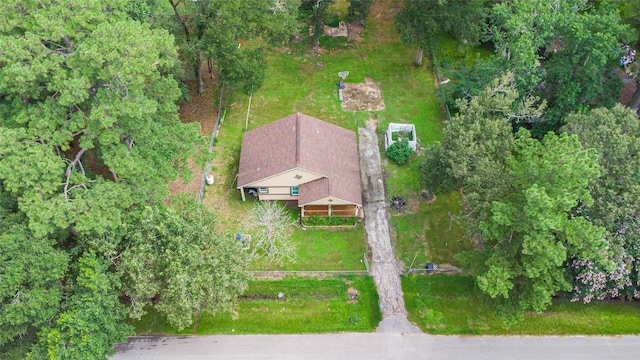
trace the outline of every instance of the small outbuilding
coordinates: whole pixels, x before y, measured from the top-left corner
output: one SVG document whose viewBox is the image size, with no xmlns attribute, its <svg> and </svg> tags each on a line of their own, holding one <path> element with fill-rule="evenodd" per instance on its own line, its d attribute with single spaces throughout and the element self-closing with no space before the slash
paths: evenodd
<svg viewBox="0 0 640 360">
<path fill-rule="evenodd" d="M 409 145 L 411 149 L 415 152 L 417 147 L 417 138 L 416 134 L 415 125 L 411 124 L 395 123 L 390 123 L 387 131 L 385 134 L 385 150 L 389 148 L 394 142 L 400 141 L 407 140 Z"/>
<path fill-rule="evenodd" d="M 358 152 L 355 132 L 301 113 L 297 113 L 247 132 L 243 135 L 237 186 L 244 201 L 249 194 L 261 200 L 295 201 L 300 209 L 303 217 L 315 215 L 324 216 L 362 216 L 362 198 Z"/>
</svg>

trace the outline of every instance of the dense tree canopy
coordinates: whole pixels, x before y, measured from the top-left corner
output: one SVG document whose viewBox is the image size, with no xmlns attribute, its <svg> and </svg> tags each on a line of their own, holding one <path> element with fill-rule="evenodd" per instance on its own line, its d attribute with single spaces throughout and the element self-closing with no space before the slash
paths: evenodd
<svg viewBox="0 0 640 360">
<path fill-rule="evenodd" d="M 171 325 L 181 329 L 198 322 L 201 313 L 205 311 L 211 314 L 223 311 L 232 311 L 232 300 L 247 288 L 246 270 L 248 257 L 232 234 L 220 232 L 216 225 L 215 216 L 193 200 L 176 199 L 172 209 L 159 206 L 145 208 L 139 221 L 131 224 L 126 228 L 123 242 L 126 248 L 122 252 L 122 259 L 117 261 L 120 273 L 125 281 L 126 285 L 124 293 L 129 297 L 131 305 L 131 316 L 138 319 L 145 314 L 147 307 L 155 307 L 160 313 L 164 314 Z"/>
<path fill-rule="evenodd" d="M 116 276 L 108 271 L 108 263 L 106 259 L 98 257 L 94 252 L 89 252 L 82 255 L 78 261 L 76 278 L 65 285 L 71 290 L 67 301 L 63 303 L 61 312 L 51 327 L 45 327 L 40 333 L 40 341 L 34 351 L 30 354 L 30 358 L 55 360 L 60 359 L 78 360 L 93 359 L 104 359 L 104 354 L 113 354 L 113 343 L 124 342 L 132 331 L 132 327 L 125 322 L 126 314 L 125 308 L 118 300 L 119 295 L 118 290 L 119 281 Z"/>
<path fill-rule="evenodd" d="M 535 136 L 542 137 L 549 130 L 558 131 L 567 113 L 605 106 L 610 108 L 617 100 L 622 83 L 613 70 L 619 59 L 618 49 L 623 40 L 628 41 L 635 37 L 629 26 L 622 24 L 618 9 L 607 0 L 599 2 L 597 7 L 587 0 L 558 0 L 552 5 L 543 0 L 516 0 L 495 2 L 488 11 L 489 22 L 487 36 L 483 39 L 495 47 L 495 55 L 488 59 L 479 60 L 471 68 L 467 65 L 460 65 L 458 69 L 450 69 L 449 74 L 455 86 L 452 92 L 457 96 L 473 96 L 486 86 L 487 76 L 498 76 L 505 71 L 513 72 L 521 96 L 536 94 L 547 101 L 548 108 L 544 116 L 527 126 L 533 127 Z"/>
<path fill-rule="evenodd" d="M 568 116 L 563 130 L 578 137 L 584 148 L 592 148 L 598 151 L 601 176 L 591 182 L 590 191 L 595 203 L 592 207 L 580 209 L 580 213 L 595 224 L 606 228 L 609 234 L 607 255 L 612 267 L 608 269 L 596 261 L 574 261 L 573 265 L 577 273 L 577 297 L 585 301 L 622 296 L 629 298 L 640 298 L 640 265 L 640 185 L 637 180 L 640 176 L 640 127 L 637 114 L 619 104 L 611 109 L 596 109 L 590 112 L 572 114 Z"/>
<path fill-rule="evenodd" d="M 103 231 L 120 225 L 127 209 L 136 204 L 162 200 L 166 195 L 166 180 L 176 178 L 178 166 L 192 153 L 198 130 L 191 125 L 183 125 L 177 120 L 176 103 L 179 93 L 177 82 L 165 74 L 177 63 L 176 52 L 169 34 L 132 20 L 122 10 L 125 2 L 113 1 L 106 7 L 102 1 L 90 1 L 81 6 L 76 1 L 58 2 L 50 6 L 41 6 L 34 0 L 26 8 L 6 6 L 3 11 L 11 20 L 0 25 L 0 43 L 6 51 L 0 52 L 0 91 L 3 95 L 0 104 L 0 175 L 4 189 L 17 199 L 19 209 L 27 215 L 29 227 L 37 237 L 65 228 L 74 232 Z"/>
<path fill-rule="evenodd" d="M 35 338 L 35 333 L 52 318 L 57 315 L 58 307 L 62 299 L 62 290 L 61 281 L 64 277 L 68 265 L 69 259 L 65 252 L 54 247 L 55 241 L 51 239 L 33 236 L 18 214 L 0 219 L 0 276 L 2 280 L 0 287 L 0 349 L 9 348 L 12 342 L 19 342 L 21 338 Z"/>
<path fill-rule="evenodd" d="M 172 322 L 181 325 L 193 323 L 201 311 L 230 310 L 230 300 L 246 287 L 243 253 L 237 250 L 234 242 L 225 240 L 206 211 L 181 205 L 176 211 L 166 207 L 168 181 L 177 177 L 201 140 L 198 127 L 177 121 L 178 82 L 172 75 L 180 64 L 173 37 L 166 31 L 133 19 L 145 20 L 146 7 L 133 7 L 130 0 L 47 1 L 13 1 L 0 3 L 0 117 L 0 293 L 0 357 L 22 359 L 32 352 L 32 358 L 103 359 L 116 341 L 121 341 L 132 331 L 123 321 L 129 309 L 120 305 L 121 294 L 136 296 L 142 287 L 158 286 L 153 296 Z M 147 258 L 171 259 L 172 263 L 158 261 L 144 273 L 162 282 L 162 286 L 131 275 L 142 250 Z M 149 252 L 141 242 L 151 236 L 167 254 Z M 168 279 L 163 273 L 190 279 L 181 285 Z M 185 271 L 201 271 L 202 276 L 185 276 Z M 179 264 L 186 266 L 181 271 L 174 269 Z"/>
<path fill-rule="evenodd" d="M 574 298 L 586 301 L 619 297 L 639 298 L 639 213 L 640 193 L 638 185 L 640 130 L 637 114 L 619 105 L 611 109 L 601 108 L 579 113 L 570 114 L 560 136 L 550 132 L 540 142 L 531 138 L 528 131 L 522 129 L 514 139 L 511 123 L 539 116 L 545 108 L 536 106 L 536 99 L 530 98 L 522 102 L 516 90 L 513 77 L 506 75 L 469 100 L 458 100 L 459 113 L 444 124 L 442 142 L 426 149 L 420 169 L 425 187 L 441 192 L 462 188 L 464 216 L 460 217 L 477 241 L 480 250 L 464 254 L 460 258 L 476 276 L 480 289 L 497 301 L 498 307 L 512 320 L 527 309 L 542 311 L 549 305 L 552 297 L 561 291 L 572 292 Z"/>
<path fill-rule="evenodd" d="M 572 210 L 581 204 L 588 206 L 593 202 L 588 191 L 588 181 L 598 175 L 597 154 L 591 149 L 583 150 L 576 136 L 547 134 L 542 142 L 532 138 L 524 128 L 518 133 L 513 154 L 507 160 L 508 176 L 513 180 L 509 193 L 500 200 L 492 203 L 491 216 L 480 221 L 480 227 L 486 244 L 492 246 L 481 254 L 482 264 L 473 270 L 478 274 L 477 281 L 481 290 L 499 301 L 500 306 L 509 314 L 519 314 L 528 309 L 540 312 L 550 305 L 552 297 L 560 290 L 569 291 L 572 287 L 566 276 L 565 263 L 573 256 L 582 259 L 601 259 L 605 246 L 605 229 L 596 226 L 583 217 L 575 216 Z"/>
<path fill-rule="evenodd" d="M 289 38 L 295 31 L 297 11 L 300 3 L 298 0 L 289 1 L 271 0 L 202 0 L 198 1 L 184 0 L 167 0 L 174 13 L 169 17 L 160 7 L 156 13 L 159 25 L 172 30 L 176 34 L 182 58 L 193 70 L 198 82 L 198 93 L 204 92 L 204 84 L 201 69 L 203 60 L 209 60 L 209 69 L 212 76 L 214 67 L 220 71 L 224 79 L 232 80 L 232 85 L 248 91 L 253 87 L 258 88 L 262 84 L 266 63 L 259 47 L 249 45 L 249 41 L 260 38 L 268 44 L 281 43 Z"/>
<path fill-rule="evenodd" d="M 459 112 L 451 120 L 444 123 L 441 142 L 426 149 L 424 159 L 420 166 L 424 186 L 436 192 L 464 189 L 464 200 L 469 212 L 473 212 L 476 216 L 467 218 L 471 220 L 481 218 L 477 215 L 485 213 L 493 200 L 498 200 L 510 186 L 511 179 L 505 175 L 506 159 L 510 155 L 514 147 L 511 122 L 539 116 L 545 105 L 537 105 L 535 98 L 527 98 L 521 101 L 517 92 L 513 76 L 507 73 L 487 87 L 478 95 L 469 99 L 458 99 Z"/>
<path fill-rule="evenodd" d="M 416 0 L 412 1 L 405 1 L 401 10 L 395 16 L 395 26 L 401 38 L 404 43 L 419 48 L 415 63 L 417 65 L 422 65 L 422 53 L 424 49 L 429 49 L 434 46 L 438 37 L 445 33 L 449 34 L 459 41 L 468 44 L 476 44 L 481 38 L 484 25 L 485 12 L 481 0 L 441 0 L 437 1 L 427 0 Z"/>
</svg>

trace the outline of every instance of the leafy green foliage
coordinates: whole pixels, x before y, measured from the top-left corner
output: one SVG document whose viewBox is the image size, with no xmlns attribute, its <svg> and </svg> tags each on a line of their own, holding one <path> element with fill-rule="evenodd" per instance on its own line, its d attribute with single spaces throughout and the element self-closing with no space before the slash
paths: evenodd
<svg viewBox="0 0 640 360">
<path fill-rule="evenodd" d="M 118 300 L 119 294 L 117 290 L 119 283 L 117 277 L 108 271 L 107 260 L 97 257 L 95 253 L 90 252 L 82 255 L 77 263 L 78 273 L 75 282 L 71 284 L 72 294 L 64 305 L 63 310 L 51 328 L 47 327 L 40 332 L 40 342 L 30 357 L 34 359 L 104 359 L 105 355 L 110 355 L 114 353 L 113 344 L 126 341 L 127 337 L 132 333 L 133 328 L 125 323 L 126 309 Z"/>
<path fill-rule="evenodd" d="M 493 59 L 482 61 L 482 67 L 476 70 L 486 73 L 501 73 L 504 69 L 513 72 L 520 94 L 537 93 L 548 102 L 549 106 L 544 122 L 533 123 L 533 134 L 541 138 L 548 131 L 557 131 L 563 122 L 564 116 L 568 113 L 600 106 L 613 106 L 621 86 L 620 78 L 612 72 L 618 57 L 617 50 L 621 39 L 634 36 L 627 25 L 621 23 L 618 10 L 607 1 L 601 1 L 595 8 L 586 0 L 559 0 L 556 6 L 548 6 L 548 2 L 543 0 L 519 0 L 507 2 L 495 2 L 490 11 L 490 35 L 487 39 L 494 43 L 496 55 Z M 456 81 L 469 87 L 465 90 L 458 89 L 458 93 L 475 93 L 483 85 L 476 81 L 465 80 Z M 468 70 L 453 75 L 459 79 L 472 74 Z"/>
<path fill-rule="evenodd" d="M 420 171 L 423 185 L 436 193 L 464 189 L 463 203 L 467 206 L 467 213 L 475 213 L 473 217 L 467 216 L 465 221 L 471 222 L 470 229 L 475 229 L 477 220 L 484 217 L 491 205 L 492 201 L 500 199 L 511 187 L 511 180 L 506 170 L 506 158 L 511 155 L 514 147 L 511 122 L 539 116 L 545 104 L 537 105 L 537 99 L 529 97 L 520 102 L 513 75 L 507 73 L 487 87 L 478 95 L 469 99 L 458 99 L 459 112 L 449 121 L 444 123 L 442 141 L 439 145 L 428 147 L 420 166 Z"/>
<path fill-rule="evenodd" d="M 0 350 L 0 356 L 4 357 L 3 353 L 14 347 L 19 347 L 24 359 L 24 352 L 28 351 L 28 346 L 20 345 L 20 338 L 28 338 L 56 316 L 62 299 L 62 289 L 60 283 L 65 274 L 69 260 L 67 255 L 61 250 L 54 248 L 54 241 L 46 238 L 36 237 L 30 232 L 19 215 L 10 215 L 0 221 L 0 280 Z"/>
<path fill-rule="evenodd" d="M 593 201 L 588 190 L 589 180 L 599 175 L 596 152 L 589 150 L 583 150 L 576 136 L 547 134 L 542 142 L 532 139 L 526 130 L 521 130 L 515 141 L 514 154 L 507 159 L 508 176 L 512 179 L 511 190 L 508 195 L 492 203 L 491 216 L 482 220 L 479 225 L 486 243 L 492 244 L 491 250 L 484 251 L 484 268 L 474 270 L 478 273 L 477 281 L 481 290 L 499 301 L 500 307 L 508 316 L 519 316 L 528 308 L 540 313 L 550 304 L 553 296 L 560 290 L 571 291 L 571 283 L 567 282 L 565 264 L 570 257 L 601 259 L 605 245 L 605 230 L 580 217 L 573 214 L 572 210 L 581 204 L 590 205 Z"/>
<path fill-rule="evenodd" d="M 360 23 L 364 25 L 366 21 L 369 11 L 369 9 L 375 0 L 349 0 L 349 6 L 348 8 L 349 16 L 357 18 Z"/>
<path fill-rule="evenodd" d="M 357 224 L 357 217 L 343 217 L 337 216 L 327 217 L 323 217 L 316 215 L 312 215 L 311 217 L 302 219 L 302 224 L 308 226 L 352 226 Z"/>
<path fill-rule="evenodd" d="M 324 34 L 324 26 L 328 16 L 328 8 L 334 0 L 301 0 L 300 7 L 301 12 L 309 14 L 311 19 L 312 35 L 310 38 L 316 48 L 319 46 L 320 37 Z"/>
<path fill-rule="evenodd" d="M 125 293 L 131 301 L 131 318 L 138 319 L 144 315 L 147 307 L 152 306 L 167 317 L 170 324 L 178 329 L 182 329 L 198 321 L 202 313 L 233 312 L 233 300 L 246 289 L 246 269 L 248 257 L 232 234 L 221 232 L 217 229 L 215 216 L 193 200 L 185 199 L 176 199 L 172 208 L 158 206 L 144 210 L 138 223 L 128 225 L 125 238 L 128 247 L 123 251 L 119 271 L 125 282 Z"/>
<path fill-rule="evenodd" d="M 0 53 L 0 63 L 14 64 L 0 68 L 1 107 L 4 115 L 0 121 L 0 176 L 7 191 L 18 200 L 19 209 L 27 215 L 30 228 L 37 237 L 69 228 L 76 232 L 103 231 L 120 226 L 128 210 L 135 204 L 162 200 L 166 194 L 166 181 L 176 177 L 183 160 L 192 153 L 198 135 L 195 126 L 182 124 L 177 121 L 175 100 L 180 96 L 176 81 L 165 74 L 176 65 L 176 53 L 172 39 L 167 33 L 132 20 L 121 10 L 125 1 L 113 1 L 107 8 L 99 1 L 90 1 L 82 8 L 64 0 L 50 8 L 30 1 L 26 17 L 13 27 L 0 27 L 0 43 L 11 50 Z M 18 15 L 18 8 L 7 8 L 7 19 Z M 40 22 L 50 23 L 48 31 L 41 31 Z M 74 18 L 68 22 L 57 21 L 64 18 Z"/>
<path fill-rule="evenodd" d="M 282 334 L 353 332 L 372 332 L 381 320 L 376 289 L 372 277 L 346 277 L 320 280 L 311 278 L 292 278 L 275 281 L 250 281 L 248 290 L 238 301 L 238 315 L 235 319 L 226 314 L 203 315 L 197 331 L 187 329 L 180 331 L 170 327 L 160 315 L 151 313 L 135 324 L 138 333 L 153 334 Z M 359 291 L 356 303 L 350 303 L 347 292 L 350 286 Z M 283 300 L 276 297 L 281 291 L 284 295 Z M 349 317 L 353 318 L 353 323 L 349 324 Z M 354 322 L 358 315 L 358 323 Z"/>
<path fill-rule="evenodd" d="M 599 154 L 598 160 L 601 170 L 601 176 L 591 181 L 590 191 L 595 203 L 591 208 L 580 207 L 580 214 L 599 226 L 605 227 L 608 231 L 607 259 L 613 266 L 609 269 L 598 262 L 580 263 L 577 270 L 578 274 L 584 274 L 577 283 L 580 290 L 580 299 L 587 301 L 592 298 L 601 299 L 611 297 L 624 296 L 628 298 L 637 297 L 639 292 L 638 263 L 640 252 L 637 245 L 640 240 L 640 234 L 636 219 L 640 216 L 640 186 L 637 180 L 640 176 L 640 129 L 637 116 L 633 110 L 617 105 L 611 109 L 599 108 L 586 113 L 575 113 L 567 116 L 565 125 L 562 129 L 568 133 L 577 135 L 584 148 L 594 148 Z M 585 271 L 590 272 L 594 274 L 587 276 Z"/>
<path fill-rule="evenodd" d="M 619 47 L 620 40 L 630 32 L 630 28 L 622 23 L 616 8 L 603 1 L 597 9 L 584 12 L 579 15 L 567 14 L 557 25 L 557 32 L 562 34 L 561 43 L 557 45 L 562 50 L 549 53 L 549 60 L 545 63 L 546 77 L 544 94 L 548 101 L 550 108 L 547 114 L 547 129 L 557 130 L 562 123 L 565 115 L 571 112 L 604 106 L 611 107 L 619 100 L 623 80 L 613 71 L 619 60 L 619 54 L 613 50 Z"/>
<path fill-rule="evenodd" d="M 138 226 L 147 206 L 154 206 L 158 213 L 163 213 L 168 181 L 176 177 L 200 140 L 197 126 L 178 122 L 176 101 L 180 95 L 178 84 L 172 75 L 179 63 L 173 37 L 161 29 L 151 29 L 151 23 L 132 20 L 131 0 L 63 2 L 31 1 L 17 6 L 3 5 L 3 21 L 0 25 L 0 43 L 5 50 L 0 53 L 0 234 L 2 265 L 0 269 L 0 345 L 2 353 L 21 358 L 39 338 L 32 358 L 102 358 L 111 351 L 114 342 L 123 340 L 129 332 L 122 321 L 128 310 L 119 305 L 119 283 L 126 284 L 128 289 L 138 285 L 128 273 L 118 273 L 130 253 L 140 249 L 134 241 L 143 237 L 123 238 L 124 233 Z M 244 277 L 242 270 L 225 273 L 224 256 L 231 253 L 195 240 L 197 236 L 182 229 L 197 229 L 200 234 L 206 227 L 185 215 L 167 222 L 181 226 L 173 231 L 177 239 L 196 244 L 165 253 L 177 265 L 200 261 L 206 265 L 187 267 L 216 278 L 222 292 L 230 288 L 241 292 Z M 164 301 L 178 304 L 166 308 L 184 317 L 192 316 L 195 311 L 210 305 L 200 292 L 192 297 L 185 288 L 174 287 L 183 297 L 165 295 Z M 168 266 L 145 269 L 146 275 L 164 280 L 163 273 L 179 276 Z M 212 286 L 209 280 L 191 276 L 190 291 Z M 219 251 L 208 257 L 190 249 L 198 246 Z M 230 291 L 214 299 L 224 306 L 234 295 Z M 241 270 L 245 264 L 239 255 L 229 261 Z M 209 229 L 208 233 L 220 236 L 217 231 Z M 211 274 L 218 265 L 222 271 Z"/>
<path fill-rule="evenodd" d="M 408 162 L 413 152 L 407 140 L 403 140 L 401 141 L 397 141 L 392 144 L 386 151 L 386 156 L 394 161 L 398 164 L 402 165 Z"/>
<path fill-rule="evenodd" d="M 480 0 L 457 0 L 453 1 L 445 0 L 438 1 L 424 0 L 405 1 L 403 7 L 395 16 L 395 26 L 402 40 L 406 44 L 418 47 L 420 49 L 428 49 L 432 47 L 441 33 L 449 33 L 462 43 L 471 45 L 477 43 L 481 37 L 484 25 L 484 9 Z M 416 64 L 421 66 L 421 59 L 417 59 Z"/>
<path fill-rule="evenodd" d="M 261 52 L 253 40 L 261 38 L 271 45 L 284 42 L 294 33 L 296 17 L 299 1 L 276 2 L 257 0 L 240 1 L 212 0 L 191 1 L 187 0 L 168 0 L 174 13 L 167 19 L 163 11 L 156 11 L 157 24 L 173 31 L 176 35 L 181 54 L 192 69 L 197 80 L 199 93 L 204 93 L 204 83 L 201 67 L 203 60 L 208 60 L 211 73 L 214 65 L 221 72 L 223 78 L 234 82 L 230 85 L 248 92 L 252 87 L 256 89 L 260 87 L 264 76 L 265 67 Z"/>
</svg>

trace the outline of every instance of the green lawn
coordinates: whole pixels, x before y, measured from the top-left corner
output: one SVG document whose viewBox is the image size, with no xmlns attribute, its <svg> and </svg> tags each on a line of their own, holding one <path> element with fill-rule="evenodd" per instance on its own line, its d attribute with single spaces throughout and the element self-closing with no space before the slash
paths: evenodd
<svg viewBox="0 0 640 360">
<path fill-rule="evenodd" d="M 300 271 L 307 270 L 313 271 L 324 270 L 366 270 L 362 259 L 366 250 L 364 232 L 364 227 L 360 224 L 352 229 L 329 230 L 308 228 L 304 230 L 298 227 L 289 240 L 296 250 L 296 263 L 286 262 L 281 266 L 258 260 L 251 265 L 253 270 L 296 270 Z"/>
<path fill-rule="evenodd" d="M 322 280 L 303 278 L 274 281 L 251 281 L 248 290 L 238 302 L 238 315 L 236 319 L 227 314 L 212 316 L 208 314 L 203 315 L 195 332 L 190 328 L 178 332 L 169 326 L 164 318 L 154 313 L 147 314 L 141 321 L 133 322 L 137 334 L 274 334 L 352 332 L 366 332 L 375 330 L 381 318 L 378 305 L 378 298 L 373 281 L 370 277 L 346 277 Z M 358 290 L 357 302 L 349 304 L 348 287 Z M 278 299 L 277 294 L 281 292 L 285 295 L 283 299 Z M 348 323 L 351 316 L 353 323 Z M 358 316 L 358 323 L 354 322 Z"/>
<path fill-rule="evenodd" d="M 324 48 L 317 52 L 305 43 L 291 43 L 267 53 L 268 67 L 264 85 L 253 94 L 248 125 L 249 130 L 297 112 L 301 112 L 355 131 L 371 116 L 380 121 L 379 133 L 384 132 L 389 122 L 410 122 L 416 125 L 419 141 L 424 144 L 431 143 L 440 137 L 442 114 L 437 98 L 432 70 L 428 64 L 420 68 L 412 66 L 415 49 L 402 45 L 389 17 L 381 20 L 370 19 L 368 28 L 361 35 L 361 41 L 348 43 L 334 50 Z M 207 188 L 204 203 L 219 213 L 221 226 L 226 230 L 234 232 L 243 230 L 249 222 L 248 213 L 250 202 L 242 202 L 235 183 L 238 166 L 241 141 L 245 126 L 249 96 L 234 93 L 223 101 L 224 122 L 219 129 L 212 162 L 215 185 Z M 362 228 L 351 231 L 334 232 L 323 230 L 296 231 L 292 239 L 300 251 L 298 264 L 285 264 L 284 269 L 323 270 L 363 268 L 360 263 L 364 247 L 364 234 Z M 336 84 L 339 71 L 350 71 L 346 82 L 362 82 L 368 76 L 379 84 L 385 100 L 386 110 L 374 112 L 346 112 L 341 109 Z M 419 191 L 415 162 L 403 167 L 395 167 L 388 184 Z M 252 268 L 274 269 L 257 262 Z"/>
<path fill-rule="evenodd" d="M 505 335 L 607 335 L 640 334 L 640 304 L 615 302 L 605 303 L 601 302 L 586 304 L 557 301 L 546 311 L 540 314 L 527 313 L 524 320 L 507 329 L 502 328 L 502 320 L 495 315 L 495 311 L 477 292 L 473 278 L 464 276 L 433 275 L 435 276 L 415 275 L 403 277 L 402 282 L 409 319 L 420 327 L 423 331 L 434 334 Z"/>
<path fill-rule="evenodd" d="M 449 194 L 438 194 L 435 202 L 427 203 L 416 193 L 410 194 L 409 198 L 414 200 L 410 203 L 406 215 L 392 213 L 391 223 L 394 230 L 392 236 L 395 245 L 396 257 L 403 262 L 407 269 L 416 255 L 414 268 L 424 267 L 427 261 L 439 264 L 447 263 L 457 266 L 459 262 L 453 257 L 458 253 L 464 250 L 471 250 L 473 245 L 465 236 L 463 228 L 454 221 L 450 221 L 449 212 L 454 216 L 459 213 L 461 196 L 459 192 L 453 192 Z"/>
</svg>

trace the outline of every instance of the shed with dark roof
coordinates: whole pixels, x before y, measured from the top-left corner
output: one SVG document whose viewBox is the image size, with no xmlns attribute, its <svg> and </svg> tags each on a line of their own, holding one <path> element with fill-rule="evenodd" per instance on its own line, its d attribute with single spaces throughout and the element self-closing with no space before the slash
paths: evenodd
<svg viewBox="0 0 640 360">
<path fill-rule="evenodd" d="M 343 128 L 304 114 L 297 113 L 247 132 L 243 135 L 237 184 L 244 201 L 248 192 L 262 200 L 296 201 L 304 217 L 314 215 L 331 216 L 361 216 L 362 201 L 358 152 L 355 132 Z"/>
</svg>

